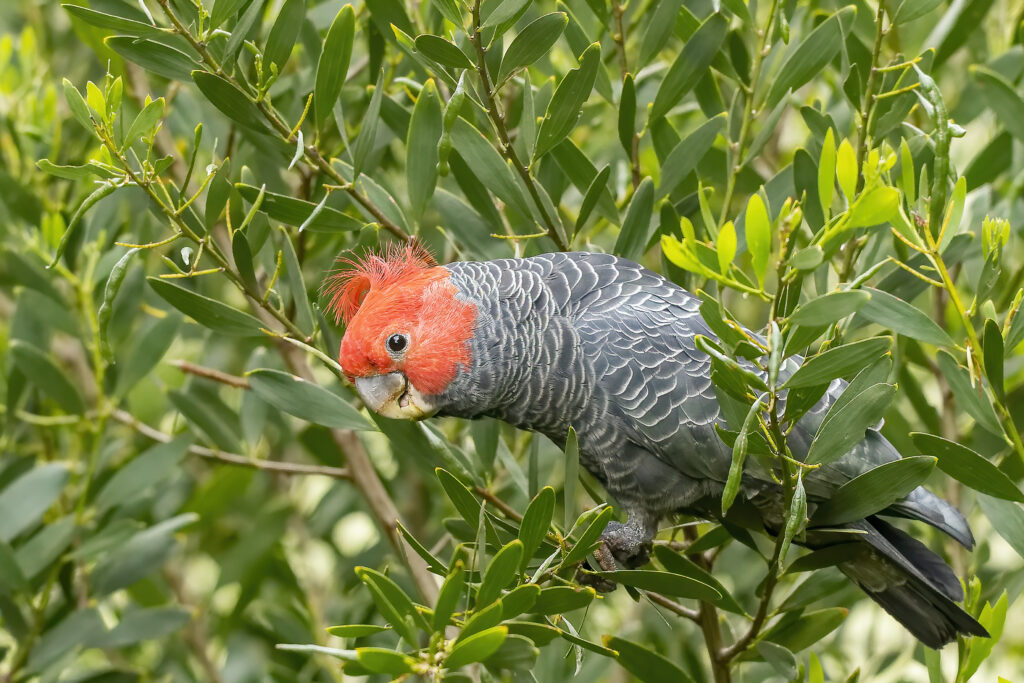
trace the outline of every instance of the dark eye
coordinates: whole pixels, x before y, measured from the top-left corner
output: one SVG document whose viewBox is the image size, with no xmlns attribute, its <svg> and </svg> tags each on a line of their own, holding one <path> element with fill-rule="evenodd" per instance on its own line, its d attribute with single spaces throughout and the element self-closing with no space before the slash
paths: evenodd
<svg viewBox="0 0 1024 683">
<path fill-rule="evenodd" d="M 400 334 L 394 334 L 388 338 L 386 344 L 389 351 L 393 353 L 400 353 L 406 349 L 408 342 L 407 336 Z"/>
</svg>

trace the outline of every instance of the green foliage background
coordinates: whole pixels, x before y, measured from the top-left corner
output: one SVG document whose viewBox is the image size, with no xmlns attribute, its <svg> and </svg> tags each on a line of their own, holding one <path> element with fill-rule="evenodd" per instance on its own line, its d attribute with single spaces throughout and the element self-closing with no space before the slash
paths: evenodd
<svg viewBox="0 0 1024 683">
<path fill-rule="evenodd" d="M 771 1 L 437 0 L 374 0 L 343 7 L 340 0 L 92 0 L 71 5 L 15 0 L 0 12 L 0 388 L 0 677 L 8 681 L 339 680 L 352 675 L 460 680 L 805 680 L 1018 680 L 1024 664 L 1020 595 L 1024 582 L 1023 442 L 1021 189 L 1024 176 L 1024 9 L 1014 0 Z M 735 441 L 737 477 L 747 451 L 784 482 L 790 518 L 781 538 L 685 518 L 658 536 L 654 565 L 612 578 L 629 587 L 596 598 L 579 567 L 613 512 L 598 485 L 579 469 L 575 453 L 492 421 L 395 423 L 367 414 L 332 362 L 342 330 L 324 317 L 318 288 L 340 251 L 375 248 L 415 236 L 442 261 L 507 257 L 565 248 L 606 251 L 635 258 L 703 296 L 721 344 L 704 344 L 715 359 L 715 381 L 735 402 L 725 439 Z M 863 429 L 885 416 L 883 432 L 908 459 L 844 495 L 863 513 L 878 510 L 924 480 L 967 513 L 979 542 L 970 554 L 918 524 L 913 533 L 944 553 L 968 585 L 967 605 L 995 637 L 962 640 L 939 654 L 921 647 L 822 558 L 790 545 L 816 517 L 802 496 L 802 465 L 785 461 L 784 427 L 795 415 L 775 415 L 776 372 L 784 357 L 829 351 L 801 369 L 808 397 L 835 376 L 877 378 L 836 420 Z M 766 364 L 768 385 L 736 364 L 744 356 Z M 842 453 L 833 433 L 822 433 L 818 458 Z M 765 332 L 766 343 L 739 333 L 731 318 Z"/>
</svg>

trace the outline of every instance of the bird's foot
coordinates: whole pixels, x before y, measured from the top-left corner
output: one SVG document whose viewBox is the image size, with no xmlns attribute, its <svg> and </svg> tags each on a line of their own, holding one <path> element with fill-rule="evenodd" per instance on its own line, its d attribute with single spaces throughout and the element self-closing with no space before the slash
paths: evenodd
<svg viewBox="0 0 1024 683">
<path fill-rule="evenodd" d="M 631 518 L 625 525 L 614 521 L 609 523 L 601 537 L 602 545 L 597 553 L 598 561 L 606 571 L 611 571 L 617 568 L 616 562 L 629 569 L 637 568 L 649 562 L 652 548 L 651 539 L 639 525 L 634 525 Z"/>
</svg>

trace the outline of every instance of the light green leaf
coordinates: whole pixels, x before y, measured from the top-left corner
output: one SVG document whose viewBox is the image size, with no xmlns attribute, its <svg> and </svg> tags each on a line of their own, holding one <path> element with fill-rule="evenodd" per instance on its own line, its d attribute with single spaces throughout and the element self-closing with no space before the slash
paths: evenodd
<svg viewBox="0 0 1024 683">
<path fill-rule="evenodd" d="M 452 670 L 486 659 L 497 651 L 505 640 L 508 633 L 508 627 L 501 625 L 482 631 L 457 642 L 444 660 L 445 668 Z"/>
<path fill-rule="evenodd" d="M 764 281 L 766 276 L 772 248 L 771 223 L 764 203 L 759 194 L 755 193 L 749 199 L 744 219 L 747 248 L 751 256 L 752 263 L 760 288 L 764 289 Z"/>
<path fill-rule="evenodd" d="M 173 471 L 184 457 L 192 439 L 185 434 L 167 443 L 159 443 L 146 450 L 118 469 L 102 487 L 96 497 L 94 503 L 97 509 L 102 512 L 127 502 L 143 493 Z"/>
<path fill-rule="evenodd" d="M 477 594 L 477 607 L 484 606 L 491 603 L 501 595 L 501 591 L 512 581 L 518 572 L 523 556 L 524 544 L 517 539 L 512 541 L 499 550 L 491 560 L 485 572 Z"/>
<path fill-rule="evenodd" d="M 23 474 L 5 487 L 0 493 L 0 542 L 7 543 L 39 521 L 42 516 L 59 497 L 70 475 L 64 464 L 48 463 L 37 467 Z"/>
<path fill-rule="evenodd" d="M 851 25 L 856 13 L 855 6 L 848 6 L 839 10 L 815 28 L 788 56 L 773 81 L 766 100 L 766 108 L 772 108 L 789 91 L 795 91 L 821 72 L 839 51 L 843 43 L 845 28 Z"/>
<path fill-rule="evenodd" d="M 847 138 L 840 143 L 837 151 L 836 170 L 840 187 L 848 202 L 853 203 L 855 198 L 858 175 L 858 170 L 855 151 Z"/>
<path fill-rule="evenodd" d="M 900 195 L 897 189 L 890 187 L 877 187 L 859 196 L 851 209 L 845 228 L 850 229 L 873 226 L 894 220 L 894 215 L 899 211 L 900 201 Z M 840 147 L 840 156 L 844 147 Z"/>
<path fill-rule="evenodd" d="M 454 44 L 444 38 L 430 34 L 424 34 L 417 37 L 414 42 L 416 49 L 428 58 L 444 66 L 463 69 L 472 68 L 473 64 L 465 53 Z"/>
</svg>

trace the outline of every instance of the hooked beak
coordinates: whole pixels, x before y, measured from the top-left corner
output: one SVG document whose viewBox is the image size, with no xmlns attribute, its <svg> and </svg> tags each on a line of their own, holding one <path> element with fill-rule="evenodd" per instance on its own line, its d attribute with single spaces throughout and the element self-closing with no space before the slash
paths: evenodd
<svg viewBox="0 0 1024 683">
<path fill-rule="evenodd" d="M 355 378 L 355 387 L 366 406 L 375 412 L 385 417 L 395 419 L 418 420 L 432 416 L 439 409 L 435 404 L 411 385 L 403 372 L 393 372 L 393 373 Z"/>
</svg>

